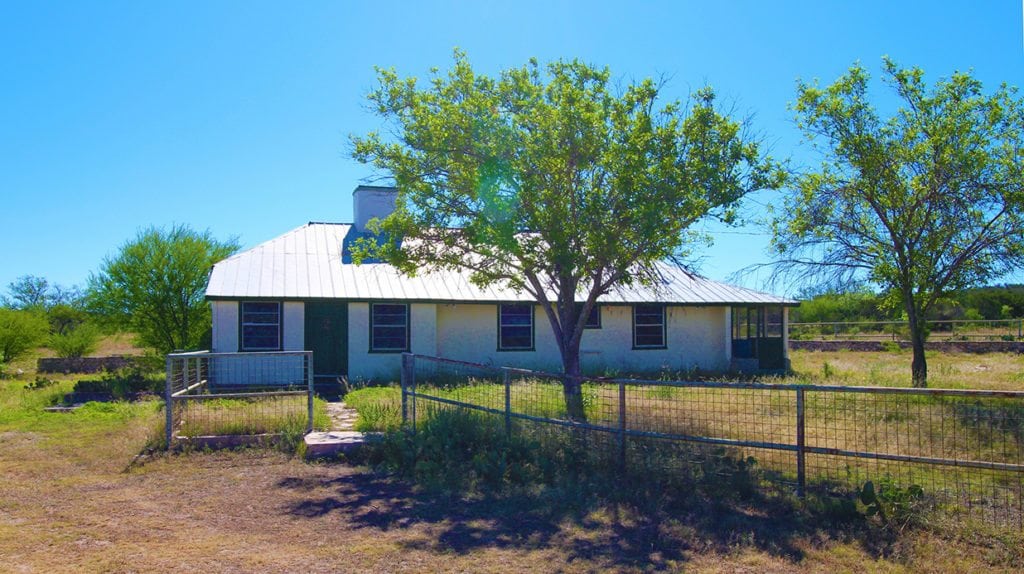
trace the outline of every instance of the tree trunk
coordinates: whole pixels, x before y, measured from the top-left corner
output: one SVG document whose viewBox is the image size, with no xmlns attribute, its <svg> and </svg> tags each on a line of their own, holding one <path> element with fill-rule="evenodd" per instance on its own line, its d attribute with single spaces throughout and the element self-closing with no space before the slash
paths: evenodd
<svg viewBox="0 0 1024 574">
<path fill-rule="evenodd" d="M 563 356 L 563 391 L 568 417 L 571 421 L 586 422 L 586 417 L 582 393 L 582 385 L 579 348 L 577 344 L 576 348 L 565 348 Z"/>
<path fill-rule="evenodd" d="M 927 335 L 926 328 L 923 318 L 915 309 L 911 308 L 908 314 L 908 325 L 910 333 L 912 352 L 912 386 L 916 388 L 927 388 L 927 367 L 925 353 L 925 340 Z"/>
</svg>

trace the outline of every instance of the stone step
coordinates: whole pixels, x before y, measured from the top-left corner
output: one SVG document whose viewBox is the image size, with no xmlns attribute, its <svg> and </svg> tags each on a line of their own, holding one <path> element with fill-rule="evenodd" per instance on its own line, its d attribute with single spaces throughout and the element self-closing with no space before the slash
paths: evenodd
<svg viewBox="0 0 1024 574">
<path fill-rule="evenodd" d="M 328 431 L 326 432 L 313 432 L 306 435 L 304 439 L 307 458 L 318 458 L 334 456 L 340 453 L 349 453 L 367 443 L 379 439 L 382 433 L 366 433 L 355 431 Z"/>
</svg>

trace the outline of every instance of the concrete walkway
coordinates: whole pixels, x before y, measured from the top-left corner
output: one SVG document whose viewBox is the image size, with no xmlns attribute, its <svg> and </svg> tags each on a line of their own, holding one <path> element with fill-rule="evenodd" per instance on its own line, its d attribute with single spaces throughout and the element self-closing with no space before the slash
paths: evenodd
<svg viewBox="0 0 1024 574">
<path fill-rule="evenodd" d="M 354 430 L 356 420 L 358 417 L 357 411 L 349 407 L 343 402 L 329 402 L 326 407 L 328 415 L 331 420 L 331 425 L 330 430 L 335 431 L 350 431 Z"/>
<path fill-rule="evenodd" d="M 305 440 L 307 458 L 319 458 L 335 456 L 341 453 L 347 453 L 365 444 L 367 438 L 366 434 L 354 430 L 356 421 L 358 417 L 357 412 L 342 402 L 331 402 L 327 404 L 327 412 L 331 421 L 330 430 L 326 432 L 313 432 L 306 435 Z"/>
</svg>

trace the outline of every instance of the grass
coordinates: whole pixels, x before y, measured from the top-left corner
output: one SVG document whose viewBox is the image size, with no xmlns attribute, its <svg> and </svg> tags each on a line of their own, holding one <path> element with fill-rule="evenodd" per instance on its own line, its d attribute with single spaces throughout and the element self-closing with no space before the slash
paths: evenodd
<svg viewBox="0 0 1024 574">
<path fill-rule="evenodd" d="M 24 388 L 35 378 L 30 373 L 0 382 L 0 570 L 35 572 L 291 571 L 523 572 L 666 571 L 721 572 L 888 572 L 1017 571 L 1024 566 L 1020 536 L 971 530 L 940 532 L 925 528 L 895 534 L 827 505 L 795 510 L 788 500 L 734 501 L 720 505 L 691 504 L 667 509 L 642 509 L 596 496 L 583 496 L 569 487 L 526 489 L 488 496 L 470 492 L 432 492 L 399 478 L 348 465 L 308 463 L 277 451 L 250 450 L 136 458 L 147 447 L 162 418 L 158 401 L 90 405 L 71 414 L 43 413 L 41 408 L 72 387 L 75 377 L 57 377 L 57 384 L 36 391 Z M 376 404 L 381 422 L 401 411 L 395 389 L 380 388 L 349 394 L 348 404 Z M 966 355 L 956 365 L 963 373 L 976 357 Z"/>
<path fill-rule="evenodd" d="M 1021 464 L 1024 440 L 1024 404 L 1021 400 L 844 393 L 807 392 L 805 402 L 805 440 L 807 445 L 845 450 Z M 626 386 L 627 426 L 632 430 L 754 441 L 796 444 L 796 397 L 793 391 Z M 973 518 L 1016 523 L 1021 514 L 1020 473 L 889 462 L 871 459 L 807 455 L 808 480 L 819 488 L 855 490 L 868 480 L 889 476 L 901 484 L 923 486 L 931 506 L 940 508 L 936 521 L 970 508 Z M 883 382 L 857 372 L 857 363 L 869 363 L 868 373 L 886 371 L 895 359 L 871 353 L 837 353 L 831 360 L 805 355 L 793 359 L 800 370 L 793 378 L 768 377 L 765 382 L 809 383 L 839 385 L 881 383 L 894 387 L 903 380 L 895 374 Z M 356 390 L 345 398 L 359 413 L 358 429 L 385 431 L 397 428 L 401 421 L 400 390 L 394 387 Z M 513 412 L 539 417 L 565 419 L 561 385 L 553 380 L 516 380 L 511 388 L 510 401 Z M 418 393 L 501 411 L 505 404 L 504 387 L 490 379 L 468 378 L 460 386 L 448 381 L 439 387 L 421 383 Z M 938 357 L 935 378 L 952 389 L 978 386 L 979 379 L 963 376 L 964 364 L 985 366 L 988 371 L 1007 374 L 1021 359 L 1015 356 L 959 355 Z M 618 391 L 615 386 L 588 384 L 583 389 L 587 421 L 611 429 L 618 428 Z M 775 482 L 792 483 L 796 481 L 796 462 L 793 453 L 768 449 L 744 448 Z M 423 426 L 435 402 L 418 400 L 417 422 Z"/>
<path fill-rule="evenodd" d="M 182 412 L 178 435 L 185 436 L 283 434 L 287 435 L 304 434 L 308 420 L 307 397 L 303 396 L 280 396 L 246 399 L 209 399 L 188 401 Z M 330 420 L 326 410 L 326 402 L 318 398 L 314 398 L 314 430 L 329 430 Z"/>
<path fill-rule="evenodd" d="M 910 365 L 911 361 L 910 351 L 884 352 L 864 352 L 836 351 L 828 352 L 793 350 L 791 354 L 792 367 L 796 377 L 809 383 L 851 385 L 911 387 Z M 1009 353 L 990 353 L 982 354 L 960 353 L 944 353 L 929 350 L 926 354 L 929 371 L 929 387 L 936 388 L 1001 390 L 1024 390 L 1024 355 Z"/>
</svg>

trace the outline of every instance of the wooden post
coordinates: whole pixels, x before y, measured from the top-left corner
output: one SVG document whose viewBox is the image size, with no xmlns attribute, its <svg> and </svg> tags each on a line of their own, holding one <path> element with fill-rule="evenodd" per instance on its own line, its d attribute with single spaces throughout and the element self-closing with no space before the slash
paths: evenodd
<svg viewBox="0 0 1024 574">
<path fill-rule="evenodd" d="M 307 406 L 308 421 L 306 430 L 307 434 L 312 432 L 314 427 L 314 368 L 313 361 L 314 359 L 312 351 L 307 351 L 305 355 L 306 360 L 307 378 L 308 391 Z"/>
<path fill-rule="evenodd" d="M 401 398 L 402 420 L 403 427 L 408 424 L 408 387 L 410 376 L 412 369 L 412 362 L 413 356 L 409 353 L 403 353 L 402 358 L 402 367 L 400 380 L 401 388 Z"/>
<path fill-rule="evenodd" d="M 624 381 L 619 381 L 618 385 L 619 403 L 618 415 L 619 414 L 617 441 L 618 443 L 618 461 L 621 472 L 625 472 L 626 466 L 626 386 Z"/>
<path fill-rule="evenodd" d="M 510 372 L 508 368 L 502 368 L 503 381 L 504 387 L 505 411 L 505 428 L 506 434 L 509 438 L 511 435 L 511 411 Z"/>
<path fill-rule="evenodd" d="M 801 498 L 805 496 L 806 479 L 805 468 L 805 426 L 804 389 L 796 389 L 796 431 L 797 453 L 797 495 Z"/>
</svg>

